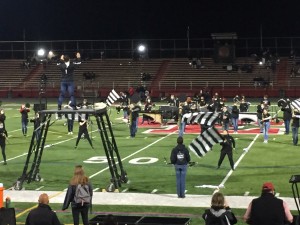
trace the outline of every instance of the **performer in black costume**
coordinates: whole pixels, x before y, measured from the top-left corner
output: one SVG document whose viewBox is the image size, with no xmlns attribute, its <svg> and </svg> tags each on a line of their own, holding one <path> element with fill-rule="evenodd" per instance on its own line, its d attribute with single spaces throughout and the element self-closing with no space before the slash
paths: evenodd
<svg viewBox="0 0 300 225">
<path fill-rule="evenodd" d="M 227 155 L 231 166 L 231 169 L 234 170 L 233 152 L 233 151 L 235 148 L 235 141 L 232 136 L 229 135 L 228 131 L 227 129 L 224 133 L 226 134 L 223 137 L 223 142 L 220 143 L 220 144 L 222 147 L 219 160 L 218 163 L 217 169 L 219 169 L 226 155 Z"/>
<path fill-rule="evenodd" d="M 80 117 L 79 120 L 79 130 L 78 135 L 75 146 L 75 149 L 77 149 L 78 144 L 81 138 L 82 134 L 84 134 L 84 136 L 88 141 L 92 148 L 93 150 L 94 148 L 88 132 L 87 120 Z"/>
<path fill-rule="evenodd" d="M 4 125 L 1 121 L 0 123 L 0 145 L 2 152 L 3 159 L 4 163 L 4 165 L 7 165 L 6 158 L 5 147 L 6 149 L 6 137 L 5 132 Z"/>
</svg>

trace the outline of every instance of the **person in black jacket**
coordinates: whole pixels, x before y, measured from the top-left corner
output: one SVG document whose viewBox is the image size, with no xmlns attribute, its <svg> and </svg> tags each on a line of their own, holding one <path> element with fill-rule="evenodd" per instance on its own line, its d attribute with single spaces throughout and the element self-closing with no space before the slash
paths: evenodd
<svg viewBox="0 0 300 225">
<path fill-rule="evenodd" d="M 234 104 L 232 107 L 231 118 L 233 126 L 234 132 L 235 133 L 237 133 L 238 129 L 238 125 L 239 113 L 239 107 L 238 109 L 237 104 L 235 101 Z"/>
<path fill-rule="evenodd" d="M 27 108 L 25 104 L 23 104 L 20 109 L 21 117 L 22 130 L 23 136 L 27 136 L 27 132 L 28 120 L 28 113 L 30 112 L 30 108 L 28 106 Z"/>
<path fill-rule="evenodd" d="M 61 224 L 55 212 L 53 211 L 52 210 L 48 204 L 49 204 L 49 198 L 47 194 L 44 193 L 39 196 L 38 204 L 39 202 L 38 207 L 30 211 L 26 219 L 25 225 L 59 225 Z"/>
<path fill-rule="evenodd" d="M 261 196 L 252 200 L 247 209 L 243 217 L 244 221 L 249 224 L 254 225 L 283 225 L 288 224 L 285 222 L 292 223 L 293 221 L 293 217 L 286 202 L 282 200 L 275 197 L 275 189 L 273 183 L 269 182 L 263 183 Z"/>
<path fill-rule="evenodd" d="M 210 209 L 206 209 L 202 217 L 205 221 L 205 225 L 217 225 L 215 224 L 222 225 L 220 224 L 232 225 L 237 223 L 237 220 L 234 214 L 226 202 L 223 194 L 219 192 L 217 192 L 212 196 L 211 203 L 211 207 Z"/>
<path fill-rule="evenodd" d="M 74 71 L 81 62 L 81 57 L 79 52 L 77 52 L 76 55 L 76 60 L 72 61 L 71 61 L 69 56 L 67 55 L 62 55 L 60 59 L 60 62 L 56 65 L 58 65 L 61 72 L 61 83 L 60 94 L 58 100 L 58 110 L 60 110 L 66 93 L 68 91 L 70 98 L 72 107 L 74 108 L 76 107 L 76 103 L 74 93 Z"/>
<path fill-rule="evenodd" d="M 290 121 L 292 117 L 292 109 L 290 104 L 290 100 L 288 98 L 286 101 L 286 105 L 280 109 L 282 110 L 280 111 L 283 111 L 283 117 L 285 128 L 285 134 L 288 135 L 290 130 Z"/>
<path fill-rule="evenodd" d="M 92 148 L 93 149 L 94 149 L 91 139 L 88 132 L 88 127 L 87 123 L 88 123 L 87 119 L 83 118 L 82 114 L 78 119 L 79 119 L 79 130 L 75 146 L 75 149 L 77 149 L 78 144 L 82 135 L 87 139 L 89 143 Z"/>
<path fill-rule="evenodd" d="M 130 137 L 133 138 L 135 137 L 137 132 L 138 126 L 139 112 L 141 111 L 141 107 L 137 104 L 130 104 L 129 107 L 129 123 L 130 133 Z"/>
<path fill-rule="evenodd" d="M 178 198 L 185 198 L 185 183 L 186 178 L 187 166 L 190 161 L 190 155 L 188 150 L 183 143 L 183 139 L 180 135 L 177 139 L 177 145 L 176 147 L 172 149 L 170 158 L 171 164 L 174 164 L 176 173 L 176 182 L 177 192 Z"/>
<path fill-rule="evenodd" d="M 220 157 L 218 163 L 217 169 L 219 169 L 226 155 L 227 155 L 230 163 L 231 169 L 234 170 L 233 152 L 233 151 L 235 148 L 235 141 L 232 136 L 229 135 L 228 130 L 225 130 L 224 133 L 223 140 L 224 141 L 219 144 L 223 147 L 222 148 L 220 153 Z"/>
<path fill-rule="evenodd" d="M 292 129 L 292 133 L 293 145 L 297 146 L 298 142 L 298 134 L 299 126 L 300 114 L 298 109 L 294 109 L 292 115 L 292 124 L 291 122 Z"/>
<path fill-rule="evenodd" d="M 2 153 L 4 164 L 5 165 L 7 165 L 6 158 L 6 151 L 5 153 L 6 147 L 6 140 L 7 138 L 5 132 L 4 125 L 0 120 L 0 145 Z"/>
<path fill-rule="evenodd" d="M 5 125 L 6 116 L 3 108 L 2 110 L 1 108 L 0 113 L 0 122 L 4 123 L 3 124 L 3 127 L 6 137 L 8 137 L 8 135 Z"/>
<path fill-rule="evenodd" d="M 74 175 L 69 184 L 64 201 L 63 205 L 62 210 L 66 210 L 69 206 L 71 203 L 73 220 L 74 225 L 79 225 L 79 214 L 81 214 L 83 225 L 89 225 L 88 214 L 88 210 L 91 206 L 92 202 L 93 191 L 91 183 L 90 183 L 88 178 L 85 174 L 82 165 L 77 165 L 79 166 L 75 166 L 75 168 Z M 84 202 L 83 204 L 79 203 L 79 204 L 75 202 L 75 199 L 76 189 L 79 184 L 82 185 L 87 185 L 91 198 L 90 202 Z"/>
</svg>

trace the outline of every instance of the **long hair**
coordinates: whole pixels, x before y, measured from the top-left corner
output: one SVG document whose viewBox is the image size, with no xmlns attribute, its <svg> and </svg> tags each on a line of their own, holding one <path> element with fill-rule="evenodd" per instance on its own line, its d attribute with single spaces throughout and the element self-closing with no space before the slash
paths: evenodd
<svg viewBox="0 0 300 225">
<path fill-rule="evenodd" d="M 223 194 L 219 192 L 216 192 L 212 197 L 211 202 L 211 206 L 214 207 L 223 208 L 225 204 L 225 199 Z"/>
<path fill-rule="evenodd" d="M 74 174 L 70 182 L 71 185 L 86 184 L 88 183 L 88 177 L 86 176 L 85 175 L 83 168 L 81 165 L 76 165 L 78 166 L 75 166 Z"/>
</svg>

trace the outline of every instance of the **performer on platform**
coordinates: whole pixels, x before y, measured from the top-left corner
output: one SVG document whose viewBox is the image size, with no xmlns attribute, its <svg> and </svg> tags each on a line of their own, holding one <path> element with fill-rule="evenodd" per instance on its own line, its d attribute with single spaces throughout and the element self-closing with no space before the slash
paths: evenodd
<svg viewBox="0 0 300 225">
<path fill-rule="evenodd" d="M 62 55 L 58 64 L 59 68 L 61 71 L 61 83 L 60 94 L 58 100 L 58 110 L 61 110 L 61 108 L 66 92 L 68 92 L 70 97 L 72 107 L 75 108 L 76 104 L 74 93 L 74 71 L 81 62 L 81 57 L 79 52 L 77 52 L 76 55 L 76 59 L 74 60 L 70 60 L 70 57 L 67 55 Z"/>
</svg>

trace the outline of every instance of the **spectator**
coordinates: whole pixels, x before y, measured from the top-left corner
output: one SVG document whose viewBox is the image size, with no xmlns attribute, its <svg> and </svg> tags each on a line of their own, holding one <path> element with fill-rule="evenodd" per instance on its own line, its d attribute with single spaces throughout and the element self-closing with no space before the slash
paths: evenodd
<svg viewBox="0 0 300 225">
<path fill-rule="evenodd" d="M 83 225 L 89 225 L 88 214 L 88 210 L 91 205 L 92 201 L 88 202 L 76 203 L 75 201 L 76 189 L 77 191 L 79 185 L 83 186 L 87 189 L 91 199 L 93 195 L 93 190 L 90 182 L 87 176 L 85 176 L 83 168 L 81 165 L 79 165 L 75 167 L 74 175 L 69 184 L 65 198 L 62 209 L 63 210 L 67 209 L 71 202 L 72 212 L 72 213 L 74 225 L 79 225 L 79 214 L 81 214 Z"/>
<path fill-rule="evenodd" d="M 275 190 L 274 185 L 270 182 L 263 183 L 261 196 L 252 200 L 247 209 L 243 217 L 244 221 L 249 224 L 254 225 L 284 225 L 287 221 L 292 224 L 293 220 L 293 217 L 286 202 L 282 200 L 275 197 Z"/>
<path fill-rule="evenodd" d="M 228 225 L 232 225 L 237 223 L 237 220 L 234 214 L 231 210 L 226 201 L 223 194 L 219 192 L 217 192 L 212 196 L 211 203 L 211 207 L 210 209 L 206 209 L 202 217 L 205 221 L 205 225 L 216 225 L 214 224 L 220 225 L 224 224 Z"/>
<path fill-rule="evenodd" d="M 185 182 L 187 169 L 187 165 L 190 161 L 190 156 L 189 152 L 183 143 L 183 139 L 180 135 L 177 139 L 177 145 L 174 149 L 173 147 L 170 158 L 171 164 L 174 164 L 175 168 L 176 176 L 176 182 L 177 192 L 178 198 L 185 198 Z"/>
<path fill-rule="evenodd" d="M 61 224 L 57 217 L 56 213 L 52 211 L 52 210 L 48 204 L 49 204 L 49 198 L 47 194 L 44 193 L 40 195 L 38 201 L 38 207 L 30 211 L 26 219 L 25 225 L 59 225 Z"/>
</svg>

